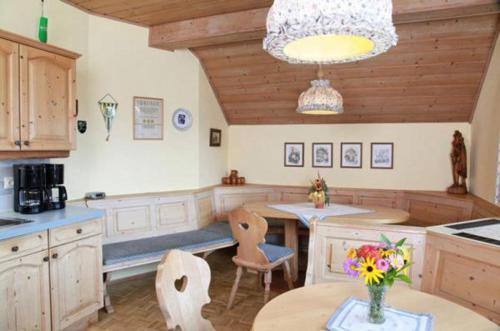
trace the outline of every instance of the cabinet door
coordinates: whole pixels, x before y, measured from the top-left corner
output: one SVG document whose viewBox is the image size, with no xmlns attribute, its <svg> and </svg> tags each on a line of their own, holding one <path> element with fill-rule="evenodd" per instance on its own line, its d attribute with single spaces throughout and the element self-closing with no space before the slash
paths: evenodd
<svg viewBox="0 0 500 331">
<path fill-rule="evenodd" d="M 6 40 L 0 39 L 0 151 L 19 150 L 20 147 L 15 143 L 20 140 L 19 123 L 19 60 L 18 55 L 19 49 L 19 45 L 15 43 Z"/>
<path fill-rule="evenodd" d="M 45 251 L 0 263 L 0 330 L 4 331 L 39 330 L 51 330 L 50 321 L 50 300 L 49 277 L 49 263 L 43 260 L 49 254 Z"/>
<path fill-rule="evenodd" d="M 52 310 L 52 326 L 53 330 L 62 330 L 101 308 L 103 304 L 102 265 L 102 240 L 100 235 L 50 249 L 51 263 L 50 270 L 51 288 Z"/>
<path fill-rule="evenodd" d="M 70 150 L 73 146 L 75 134 L 75 60 L 33 48 L 20 45 L 20 81 L 21 101 L 20 105 L 22 149 L 27 150 L 41 151 Z"/>
</svg>

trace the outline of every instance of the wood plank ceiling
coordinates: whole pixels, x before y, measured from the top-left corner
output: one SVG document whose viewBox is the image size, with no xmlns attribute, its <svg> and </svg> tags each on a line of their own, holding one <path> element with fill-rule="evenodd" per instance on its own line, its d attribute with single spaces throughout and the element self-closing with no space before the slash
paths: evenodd
<svg viewBox="0 0 500 331">
<path fill-rule="evenodd" d="M 295 110 L 299 94 L 309 87 L 309 82 L 315 78 L 317 67 L 309 65 L 291 65 L 275 59 L 262 50 L 261 29 L 246 31 L 242 41 L 234 42 L 234 34 L 227 39 L 218 37 L 205 40 L 200 39 L 198 30 L 191 43 L 191 49 L 201 62 L 227 119 L 230 124 L 277 124 L 433 122 L 463 122 L 471 119 L 499 29 L 499 18 L 498 11 L 486 14 L 465 15 L 461 12 L 454 12 L 455 18 L 443 17 L 427 21 L 420 16 L 407 17 L 410 6 L 433 3 L 429 0 L 415 1 L 395 0 L 395 8 L 406 16 L 395 19 L 400 40 L 397 46 L 381 56 L 356 63 L 333 65 L 325 67 L 326 76 L 343 96 L 345 113 L 337 116 L 312 116 L 297 114 Z M 147 0 L 138 2 L 130 0 L 66 0 L 75 5 L 92 12 L 139 24 L 151 26 L 162 24 L 157 31 L 171 31 L 173 24 L 197 24 L 210 25 L 209 21 L 192 20 L 197 18 L 267 7 L 273 1 L 263 0 Z M 190 42 L 188 38 L 177 44 L 189 47 Z M 452 1 L 434 0 L 449 6 Z M 262 18 L 252 21 L 252 25 L 258 25 Z M 211 46 L 195 47 L 201 44 L 215 44 Z M 223 22 L 226 27 L 234 23 Z"/>
</svg>

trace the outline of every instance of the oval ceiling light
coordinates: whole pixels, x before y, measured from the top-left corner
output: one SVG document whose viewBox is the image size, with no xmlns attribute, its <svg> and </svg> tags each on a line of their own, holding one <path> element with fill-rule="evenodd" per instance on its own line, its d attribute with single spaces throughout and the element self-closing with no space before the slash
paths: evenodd
<svg viewBox="0 0 500 331">
<path fill-rule="evenodd" d="M 398 38 L 392 19 L 392 0 L 275 0 L 269 12 L 267 19 L 267 35 L 264 41 L 264 49 L 277 58 L 292 63 L 315 64 L 329 64 L 351 62 L 366 59 L 381 54 L 397 44 Z"/>
<path fill-rule="evenodd" d="M 323 78 L 323 74 L 321 66 L 318 73 L 318 80 L 311 81 L 311 87 L 306 91 L 301 94 L 299 98 L 297 112 L 302 114 L 315 115 L 334 115 L 343 113 L 343 99 L 340 93 L 332 87 L 329 80 Z"/>
</svg>

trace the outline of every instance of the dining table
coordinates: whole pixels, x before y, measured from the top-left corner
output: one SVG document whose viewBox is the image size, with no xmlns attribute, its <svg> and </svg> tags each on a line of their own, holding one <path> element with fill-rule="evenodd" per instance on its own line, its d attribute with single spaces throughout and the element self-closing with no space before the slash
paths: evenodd
<svg viewBox="0 0 500 331">
<path fill-rule="evenodd" d="M 254 321 L 252 331 L 316 331 L 325 330 L 329 320 L 339 307 L 351 296 L 363 300 L 368 300 L 368 289 L 360 282 L 337 282 L 319 284 L 303 287 L 287 292 L 276 297 L 266 304 L 259 312 Z M 437 296 L 411 289 L 407 286 L 398 284 L 388 289 L 385 304 L 403 311 L 418 313 L 431 313 L 433 320 L 433 331 L 496 331 L 500 330 L 499 326 L 476 312 Z"/>
<path fill-rule="evenodd" d="M 370 212 L 364 213 L 335 216 L 329 216 L 320 221 L 350 224 L 363 224 L 367 225 L 382 224 L 401 224 L 406 222 L 411 218 L 408 212 L 400 209 L 380 207 L 376 206 L 354 205 L 342 205 L 348 207 L 352 207 L 364 209 Z M 277 209 L 271 206 L 282 205 L 296 205 L 298 202 L 253 202 L 244 204 L 244 208 L 259 215 L 260 216 L 267 219 L 275 219 L 282 220 L 284 224 L 284 229 L 285 245 L 297 252 L 298 246 L 298 227 L 301 220 L 297 214 Z M 293 280 L 296 281 L 298 277 L 298 254 L 295 254 L 291 262 L 291 272 Z"/>
</svg>

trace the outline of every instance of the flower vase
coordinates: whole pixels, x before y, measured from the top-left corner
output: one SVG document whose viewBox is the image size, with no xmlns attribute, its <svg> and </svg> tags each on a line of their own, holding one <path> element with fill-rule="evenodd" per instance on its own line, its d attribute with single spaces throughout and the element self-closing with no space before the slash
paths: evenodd
<svg viewBox="0 0 500 331">
<path fill-rule="evenodd" d="M 385 295 L 387 290 L 386 286 L 372 285 L 368 285 L 369 297 L 369 313 L 368 317 L 370 323 L 375 324 L 383 324 L 385 321 L 384 311 L 384 307 Z"/>
<path fill-rule="evenodd" d="M 315 202 L 315 208 L 317 209 L 321 209 L 325 208 L 325 203 L 324 201 L 322 202 Z"/>
</svg>

